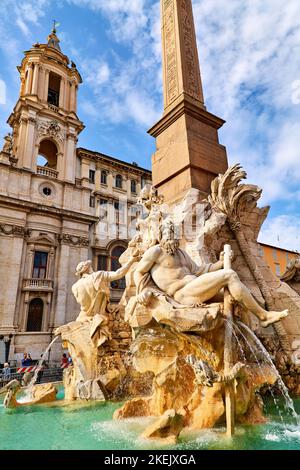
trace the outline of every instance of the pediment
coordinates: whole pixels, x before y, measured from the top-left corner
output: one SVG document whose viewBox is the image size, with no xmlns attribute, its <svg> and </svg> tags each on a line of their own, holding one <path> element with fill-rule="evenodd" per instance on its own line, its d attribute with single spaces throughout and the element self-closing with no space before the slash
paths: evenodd
<svg viewBox="0 0 300 470">
<path fill-rule="evenodd" d="M 33 237 L 32 236 L 29 240 L 28 238 L 28 244 L 38 244 L 52 246 L 57 246 L 57 241 L 46 234 L 40 234 L 40 235 Z"/>
</svg>

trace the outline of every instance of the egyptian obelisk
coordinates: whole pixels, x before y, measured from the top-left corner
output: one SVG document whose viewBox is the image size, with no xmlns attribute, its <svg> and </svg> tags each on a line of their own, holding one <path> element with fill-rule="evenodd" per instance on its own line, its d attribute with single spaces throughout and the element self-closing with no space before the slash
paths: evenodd
<svg viewBox="0 0 300 470">
<path fill-rule="evenodd" d="M 228 166 L 225 146 L 219 145 L 218 129 L 222 127 L 225 121 L 208 112 L 205 107 L 198 53 L 192 6 L 191 0 L 161 0 L 162 45 L 163 57 L 163 77 L 164 111 L 162 119 L 149 130 L 149 134 L 156 138 L 156 151 L 153 156 L 152 162 L 153 176 L 153 184 L 165 198 L 166 202 L 173 202 L 183 197 L 190 188 L 198 188 L 203 196 L 210 192 L 210 186 L 213 179 L 219 174 L 225 172 Z"/>
</svg>

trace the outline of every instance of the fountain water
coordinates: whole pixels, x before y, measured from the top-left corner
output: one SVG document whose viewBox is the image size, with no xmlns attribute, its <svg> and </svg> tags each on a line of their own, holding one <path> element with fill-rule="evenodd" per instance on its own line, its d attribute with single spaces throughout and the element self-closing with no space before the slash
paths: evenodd
<svg viewBox="0 0 300 470">
<path fill-rule="evenodd" d="M 248 347 L 249 350 L 253 356 L 257 365 L 258 365 L 261 374 L 265 379 L 267 384 L 267 377 L 265 371 L 262 366 L 260 361 L 257 356 L 256 353 L 251 345 L 248 340 L 238 327 L 236 324 L 234 324 L 233 333 L 242 356 L 245 363 L 247 363 L 247 358 L 246 360 L 245 352 L 235 330 L 236 329 L 238 330 L 245 342 Z M 282 414 L 279 407 L 278 402 L 271 387 L 269 387 L 270 392 L 275 406 L 278 414 L 282 423 L 284 422 Z"/>
<path fill-rule="evenodd" d="M 288 390 L 281 377 L 277 369 L 274 364 L 270 355 L 261 342 L 248 326 L 241 322 L 237 323 L 247 332 L 264 355 L 268 363 L 272 368 L 276 374 L 278 379 L 279 387 L 285 399 L 286 407 L 298 423 L 299 417 L 295 410 L 293 402 L 289 394 Z"/>
<path fill-rule="evenodd" d="M 43 364 L 46 359 L 46 357 L 54 343 L 58 340 L 58 337 L 55 337 L 47 347 L 45 351 L 43 353 L 34 372 L 34 374 L 28 385 L 25 390 L 25 392 L 22 398 L 22 403 L 31 402 L 33 398 L 33 393 L 34 387 L 38 378 L 38 375 L 41 370 L 43 366 Z"/>
</svg>

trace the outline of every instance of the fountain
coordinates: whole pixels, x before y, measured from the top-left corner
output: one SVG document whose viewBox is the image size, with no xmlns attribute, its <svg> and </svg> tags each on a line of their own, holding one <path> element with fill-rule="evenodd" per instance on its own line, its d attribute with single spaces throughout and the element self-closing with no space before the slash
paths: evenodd
<svg viewBox="0 0 300 470">
<path fill-rule="evenodd" d="M 74 284 L 72 291 L 81 308 L 77 320 L 55 330 L 55 337 L 43 355 L 22 399 L 15 399 L 21 388 L 20 382 L 13 381 L 2 391 L 7 393 L 5 407 L 17 407 L 54 401 L 57 390 L 48 384 L 38 396 L 36 378 L 48 350 L 59 337 L 73 358 L 73 365 L 64 371 L 65 406 L 99 403 L 104 406 L 109 402 L 114 404 L 114 422 L 116 426 L 128 425 L 138 419 L 141 427 L 139 431 L 142 441 L 175 447 L 180 440 L 206 429 L 220 430 L 231 439 L 246 424 L 267 424 L 260 392 L 264 387 L 279 384 L 286 401 L 287 413 L 296 421 L 297 415 L 287 390 L 267 351 L 253 332 L 250 319 L 256 317 L 263 327 L 276 324 L 288 315 L 287 311 L 266 310 L 253 296 L 243 283 L 234 269 L 236 245 L 233 239 L 219 235 L 223 248 L 213 254 L 211 239 L 218 240 L 217 233 L 224 229 L 224 212 L 214 210 L 216 203 L 213 190 L 211 198 L 209 215 L 191 242 L 187 237 L 178 238 L 178 227 L 192 214 L 194 201 L 190 195 L 177 207 L 167 207 L 152 187 L 144 187 L 139 200 L 147 212 L 146 217 L 137 222 L 137 233 L 120 259 L 121 267 L 117 272 L 94 272 L 90 261 L 81 262 L 77 268 L 78 281 Z M 233 180 L 228 189 L 238 194 L 233 203 L 244 208 L 250 203 L 252 209 L 254 197 L 248 197 L 254 187 L 239 186 L 240 166 L 233 166 L 218 182 Z M 114 325 L 116 317 L 123 317 L 122 330 L 126 326 L 132 336 L 121 353 L 115 353 Z M 110 282 L 126 276 L 126 288 L 119 306 L 110 305 Z M 199 249 L 199 238 L 204 242 Z M 126 401 L 122 406 L 118 404 L 120 400 Z M 211 260 L 204 259 L 208 252 Z"/>
</svg>

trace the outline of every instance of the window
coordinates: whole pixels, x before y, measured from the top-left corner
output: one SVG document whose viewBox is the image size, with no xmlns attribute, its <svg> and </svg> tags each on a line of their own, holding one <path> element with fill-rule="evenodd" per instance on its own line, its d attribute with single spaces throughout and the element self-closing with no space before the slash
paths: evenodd
<svg viewBox="0 0 300 470">
<path fill-rule="evenodd" d="M 136 194 L 137 190 L 137 184 L 135 180 L 131 180 L 131 193 L 132 193 Z"/>
<path fill-rule="evenodd" d="M 91 208 L 95 208 L 95 197 L 94 196 L 90 196 L 90 206 Z"/>
<path fill-rule="evenodd" d="M 281 274 L 280 265 L 278 264 L 276 264 L 276 274 L 277 276 L 281 276 Z"/>
<path fill-rule="evenodd" d="M 261 245 L 259 245 L 258 249 L 260 257 L 262 257 L 263 259 L 264 255 L 264 251 Z"/>
<path fill-rule="evenodd" d="M 115 182 L 116 186 L 116 188 L 122 189 L 123 183 L 123 179 L 121 175 L 117 175 L 116 178 Z"/>
<path fill-rule="evenodd" d="M 33 276 L 33 278 L 38 279 L 45 279 L 46 277 L 47 269 L 48 253 L 46 252 L 36 251 L 34 255 Z"/>
<path fill-rule="evenodd" d="M 37 165 L 47 167 L 51 169 L 56 169 L 57 165 L 57 156 L 58 150 L 54 142 L 50 140 L 46 139 L 47 140 L 44 140 L 40 143 L 38 155 L 37 160 Z"/>
<path fill-rule="evenodd" d="M 60 87 L 61 77 L 53 73 L 50 73 L 49 78 L 48 99 L 48 103 L 54 106 L 59 107 L 59 101 Z"/>
<path fill-rule="evenodd" d="M 36 298 L 31 301 L 29 305 L 28 315 L 27 322 L 27 326 L 26 331 L 31 332 L 37 332 L 42 330 L 42 325 L 43 315 L 44 305 L 43 301 L 39 298 Z"/>
<path fill-rule="evenodd" d="M 107 271 L 108 269 L 108 257 L 104 255 L 99 255 L 98 257 L 98 261 L 97 265 L 98 271 Z"/>
<path fill-rule="evenodd" d="M 102 171 L 101 174 L 101 184 L 107 185 L 107 176 L 108 176 L 106 171 Z"/>
<path fill-rule="evenodd" d="M 275 260 L 279 259 L 278 258 L 277 250 L 275 249 L 273 249 L 273 259 Z"/>
<path fill-rule="evenodd" d="M 102 206 L 107 204 L 108 201 L 106 199 L 102 199 L 101 197 L 100 201 L 100 205 L 102 205 Z"/>
<path fill-rule="evenodd" d="M 44 187 L 43 189 L 43 193 L 44 195 L 49 197 L 50 195 L 51 197 L 52 191 L 49 187 Z"/>
<path fill-rule="evenodd" d="M 113 271 L 117 271 L 121 266 L 119 262 L 119 260 L 120 256 L 124 253 L 125 249 L 125 248 L 121 246 L 117 246 L 112 250 L 111 255 L 111 270 Z M 117 281 L 112 281 L 111 285 L 113 289 L 125 289 L 126 285 L 125 280 L 125 278 L 122 279 Z"/>
<path fill-rule="evenodd" d="M 95 171 L 93 170 L 89 170 L 89 182 L 93 184 L 95 184 Z"/>
</svg>

